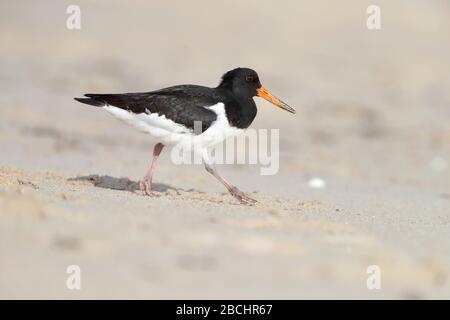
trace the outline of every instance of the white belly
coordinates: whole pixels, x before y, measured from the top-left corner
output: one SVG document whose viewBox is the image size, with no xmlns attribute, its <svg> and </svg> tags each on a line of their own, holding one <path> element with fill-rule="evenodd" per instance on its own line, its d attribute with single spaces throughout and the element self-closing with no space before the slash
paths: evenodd
<svg viewBox="0 0 450 320">
<path fill-rule="evenodd" d="M 103 108 L 117 118 L 131 125 L 141 131 L 149 134 L 155 137 L 161 142 L 165 144 L 181 144 L 183 148 L 199 150 L 210 147 L 221 142 L 227 138 L 241 133 L 243 130 L 231 126 L 227 120 L 223 102 L 206 108 L 213 110 L 217 114 L 217 118 L 205 132 L 195 135 L 192 129 L 187 128 L 180 124 L 178 124 L 162 115 L 146 113 L 136 114 L 123 109 L 108 105 Z"/>
</svg>

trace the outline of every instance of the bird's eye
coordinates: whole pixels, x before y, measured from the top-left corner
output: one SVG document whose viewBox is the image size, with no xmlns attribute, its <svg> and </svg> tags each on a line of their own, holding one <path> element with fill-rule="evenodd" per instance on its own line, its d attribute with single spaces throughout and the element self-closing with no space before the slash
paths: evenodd
<svg viewBox="0 0 450 320">
<path fill-rule="evenodd" d="M 247 75 L 245 78 L 247 82 L 253 82 L 254 81 L 254 77 L 250 75 Z"/>
</svg>

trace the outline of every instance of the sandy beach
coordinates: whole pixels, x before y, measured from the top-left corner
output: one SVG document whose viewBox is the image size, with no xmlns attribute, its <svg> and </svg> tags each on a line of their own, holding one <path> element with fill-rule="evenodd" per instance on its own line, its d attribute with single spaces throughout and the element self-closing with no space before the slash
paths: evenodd
<svg viewBox="0 0 450 320">
<path fill-rule="evenodd" d="M 184 2 L 180 1 L 76 1 L 81 9 L 81 30 L 68 30 L 66 25 L 68 1 L 19 2 L 6 0 L 0 4 L 0 274 L 0 299 L 69 299 L 96 298 L 157 299 L 450 299 L 450 5 L 445 1 L 377 1 L 382 15 L 382 30 L 368 30 L 366 9 L 372 1 L 281 1 Z M 87 92 L 126 92 L 149 91 L 176 84 L 189 83 L 216 86 L 225 71 L 239 66 L 257 69 L 264 85 L 298 110 L 293 116 L 257 98 L 258 114 L 252 128 L 280 130 L 279 172 L 274 175 L 260 175 L 260 165 L 218 165 L 220 173 L 259 202 L 252 206 L 241 205 L 200 165 L 177 165 L 172 163 L 169 149 L 162 152 L 154 178 L 155 198 L 144 197 L 138 184 L 149 165 L 155 140 L 118 121 L 101 109 L 80 104 L 72 99 Z M 66 269 L 73 264 L 81 269 L 81 290 L 68 290 Z M 369 266 L 377 266 L 381 272 L 381 289 L 368 289 Z"/>
</svg>

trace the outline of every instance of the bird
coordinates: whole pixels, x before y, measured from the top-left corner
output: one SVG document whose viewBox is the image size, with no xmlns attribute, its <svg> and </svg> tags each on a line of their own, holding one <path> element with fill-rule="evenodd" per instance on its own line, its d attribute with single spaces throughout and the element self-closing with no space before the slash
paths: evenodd
<svg viewBox="0 0 450 320">
<path fill-rule="evenodd" d="M 141 131 L 150 134 L 160 141 L 153 147 L 153 157 L 149 168 L 139 185 L 144 194 L 150 196 L 156 196 L 151 190 L 152 179 L 158 158 L 163 149 L 167 145 L 181 144 L 200 155 L 206 170 L 223 184 L 230 194 L 241 203 L 250 205 L 257 202 L 229 182 L 218 173 L 208 156 L 208 148 L 222 141 L 231 136 L 237 135 L 249 127 L 257 115 L 257 107 L 253 97 L 260 97 L 270 102 L 274 105 L 291 113 L 295 114 L 296 110 L 270 93 L 261 83 L 257 72 L 249 68 L 243 68 L 239 67 L 224 73 L 218 87 L 209 87 L 197 85 L 177 85 L 149 92 L 103 94 L 86 94 L 81 98 L 73 98 L 77 101 L 88 105 L 102 108 L 114 116 Z"/>
</svg>

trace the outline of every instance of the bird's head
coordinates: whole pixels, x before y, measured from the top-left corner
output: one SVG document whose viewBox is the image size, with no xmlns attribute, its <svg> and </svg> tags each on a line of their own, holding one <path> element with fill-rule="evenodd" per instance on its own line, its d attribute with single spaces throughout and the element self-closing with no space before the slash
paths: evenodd
<svg viewBox="0 0 450 320">
<path fill-rule="evenodd" d="M 273 95 L 265 88 L 261 84 L 258 74 L 254 70 L 247 68 L 236 68 L 226 73 L 222 76 L 222 80 L 219 87 L 226 88 L 232 91 L 234 95 L 241 97 L 248 98 L 253 98 L 254 96 L 258 96 L 270 102 L 276 106 L 287 111 L 292 113 L 296 113 L 295 109 L 294 109 Z"/>
</svg>

